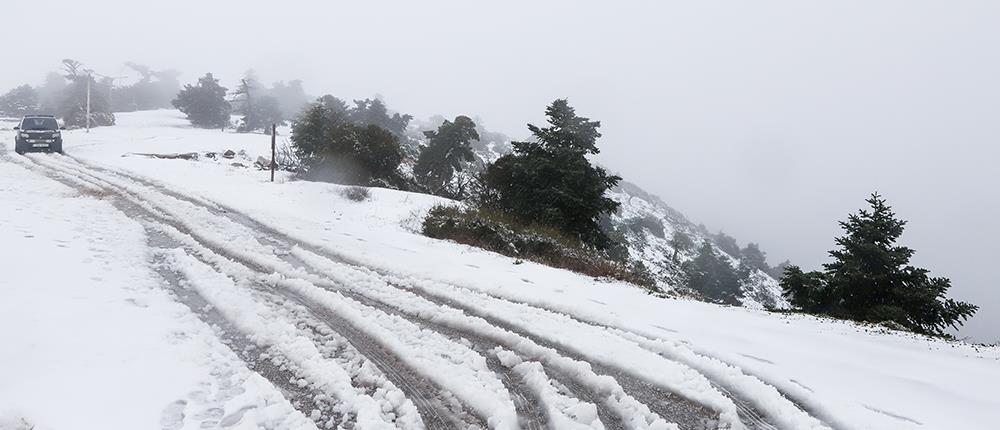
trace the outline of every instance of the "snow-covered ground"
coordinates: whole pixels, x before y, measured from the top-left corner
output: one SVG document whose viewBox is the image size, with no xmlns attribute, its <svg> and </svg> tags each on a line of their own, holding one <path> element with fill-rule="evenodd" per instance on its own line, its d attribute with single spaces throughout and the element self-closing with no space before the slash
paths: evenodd
<svg viewBox="0 0 1000 430">
<path fill-rule="evenodd" d="M 119 188 L 209 244 L 277 274 L 279 281 L 240 268 L 217 272 L 230 263 L 193 243 L 188 253 L 175 256 L 198 291 L 241 329 L 268 326 L 255 341 L 287 359 L 290 367 L 318 388 L 337 386 L 339 395 L 355 399 L 345 413 L 365 414 L 366 396 L 376 399 L 369 423 L 393 421 L 404 428 L 422 404 L 399 401 L 408 388 L 388 382 L 379 372 L 358 370 L 345 360 L 321 366 L 316 361 L 345 348 L 314 348 L 298 323 L 282 328 L 264 322 L 291 317 L 269 290 L 240 290 L 259 282 L 321 304 L 383 345 L 496 428 L 513 427 L 511 396 L 486 365 L 495 357 L 543 403 L 552 420 L 569 428 L 600 428 L 592 403 L 571 396 L 549 371 L 577 369 L 576 379 L 604 394 L 622 389 L 578 365 L 582 359 L 600 368 L 628 369 L 647 383 L 676 392 L 735 420 L 737 408 L 717 385 L 750 402 L 778 428 L 809 428 L 822 422 L 836 429 L 996 428 L 1000 403 L 1000 349 L 940 341 L 834 321 L 650 296 L 631 285 L 598 280 L 415 234 L 428 207 L 447 201 L 424 195 L 375 188 L 369 201 L 353 202 L 341 196 L 342 186 L 291 180 L 283 173 L 271 184 L 266 173 L 247 167 L 259 156 L 270 156 L 270 137 L 191 129 L 175 110 L 119 114 L 117 127 L 65 132 L 66 153 L 88 164 L 127 172 L 210 206 L 213 202 L 238 211 L 305 246 L 280 256 L 236 224 L 221 221 L 209 210 L 161 194 L 135 181 L 91 170 L 67 157 L 38 155 L 0 159 L 0 292 L 0 427 L 23 419 L 42 428 L 133 428 L 199 426 L 200 411 L 222 409 L 201 420 L 219 420 L 243 410 L 242 424 L 288 428 L 314 425 L 291 407 L 271 382 L 250 371 L 188 308 L 178 303 L 146 263 L 152 258 L 141 223 L 113 208 L 100 189 Z M 628 426 L 655 428 L 663 423 L 636 398 L 609 393 L 618 400 L 611 409 L 637 418 Z M 401 316 L 316 287 L 327 281 L 366 287 L 358 294 L 401 312 Z M 233 159 L 166 160 L 134 155 L 140 153 L 222 152 L 229 149 L 247 154 Z M 414 325 L 425 320 L 466 330 L 496 343 L 459 341 Z M 95 190 L 84 194 L 41 175 L 53 168 Z M 426 297 L 443 297 L 468 306 L 465 312 L 447 312 Z M 320 273 L 301 273 L 288 259 L 305 261 Z M 359 379 L 372 379 L 375 390 L 352 389 Z M 10 149 L 12 134 L 5 130 L 0 137 Z M 342 262 L 313 254 L 310 250 L 328 253 Z"/>
<path fill-rule="evenodd" d="M 311 422 L 292 408 L 279 391 L 249 369 L 215 337 L 214 332 L 169 296 L 147 264 L 149 256 L 142 227 L 102 200 L 99 194 L 84 194 L 11 163 L 0 160 L 0 295 L 0 429 L 136 429 L 140 428 L 193 429 L 224 423 L 236 428 L 257 428 L 261 425 L 309 428 Z"/>
</svg>

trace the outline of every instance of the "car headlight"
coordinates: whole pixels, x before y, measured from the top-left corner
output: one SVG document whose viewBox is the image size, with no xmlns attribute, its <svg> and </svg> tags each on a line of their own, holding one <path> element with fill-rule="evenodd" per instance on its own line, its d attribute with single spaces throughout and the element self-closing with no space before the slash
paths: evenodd
<svg viewBox="0 0 1000 430">
<path fill-rule="evenodd" d="M 59 131 L 55 131 L 52 135 L 53 138 L 57 138 L 61 137 L 61 132 Z"/>
<path fill-rule="evenodd" d="M 30 136 L 30 134 L 23 132 L 21 134 L 20 132 L 20 137 L 25 138 L 29 138 Z"/>
</svg>

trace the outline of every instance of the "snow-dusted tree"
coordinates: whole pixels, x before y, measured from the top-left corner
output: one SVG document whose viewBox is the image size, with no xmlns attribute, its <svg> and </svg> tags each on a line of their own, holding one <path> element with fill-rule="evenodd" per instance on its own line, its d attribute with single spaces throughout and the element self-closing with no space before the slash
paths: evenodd
<svg viewBox="0 0 1000 430">
<path fill-rule="evenodd" d="M 682 231 L 676 230 L 670 240 L 670 245 L 673 249 L 671 260 L 677 263 L 678 259 L 678 254 L 681 252 L 686 252 L 694 246 L 694 242 L 691 237 Z"/>
<path fill-rule="evenodd" d="M 456 171 L 462 171 L 466 163 L 471 163 L 476 159 L 470 143 L 479 139 L 475 124 L 468 116 L 457 116 L 454 121 L 445 121 L 434 131 L 428 131 L 424 133 L 428 140 L 428 145 L 422 148 L 413 171 L 418 181 L 434 194 L 446 194 L 453 197 L 458 197 L 448 188 Z"/>
<path fill-rule="evenodd" d="M 88 80 L 89 82 L 89 94 L 90 126 L 93 127 L 114 125 L 116 120 L 105 95 L 106 91 L 99 90 L 101 87 L 90 74 L 78 74 L 72 78 L 68 87 L 64 90 L 63 99 L 59 107 L 59 112 L 66 127 L 83 127 L 87 125 L 88 96 Z"/>
<path fill-rule="evenodd" d="M 231 108 L 230 102 L 226 100 L 227 89 L 221 86 L 210 72 L 198 80 L 197 85 L 186 85 L 172 102 L 173 106 L 186 114 L 189 121 L 196 127 L 209 128 L 223 128 L 229 125 Z"/>
<path fill-rule="evenodd" d="M 236 113 L 243 115 L 236 130 L 241 133 L 246 133 L 269 130 L 272 125 L 284 125 L 285 122 L 277 100 L 273 97 L 262 94 L 263 88 L 255 88 L 249 80 L 243 79 L 235 93 L 238 98 Z"/>
<path fill-rule="evenodd" d="M 740 251 L 741 256 L 740 257 L 741 265 L 747 266 L 749 268 L 758 269 L 766 273 L 770 271 L 771 269 L 767 263 L 766 258 L 766 253 L 760 249 L 759 245 L 751 242 Z"/>
<path fill-rule="evenodd" d="M 29 85 L 22 85 L 11 90 L 2 96 L 0 96 L 0 116 L 13 117 L 20 117 L 29 114 L 38 113 L 40 107 L 38 92 Z"/>
<path fill-rule="evenodd" d="M 95 74 L 78 61 L 71 59 L 62 60 L 64 76 L 69 83 L 58 97 L 57 110 L 66 127 L 82 127 L 88 124 L 88 107 L 89 109 L 89 125 L 93 127 L 114 125 L 115 117 L 106 97 L 107 87 L 100 84 L 95 78 Z"/>
<path fill-rule="evenodd" d="M 859 321 L 878 322 L 891 322 L 918 333 L 943 336 L 947 327 L 956 327 L 976 313 L 978 306 L 948 298 L 946 294 L 951 285 L 949 278 L 929 276 L 928 270 L 910 265 L 910 260 L 915 250 L 895 243 L 903 233 L 906 221 L 898 219 L 884 198 L 875 192 L 866 201 L 871 208 L 861 210 L 839 223 L 846 234 L 835 239 L 838 248 L 829 252 L 834 261 L 824 264 L 824 272 L 803 273 L 794 265 L 786 269 L 782 284 L 786 297 L 807 311 L 823 313 Z"/>
<path fill-rule="evenodd" d="M 601 136 L 599 131 L 600 123 L 578 115 L 564 98 L 553 102 L 545 111 L 548 121 L 548 127 L 527 125 L 535 138 L 530 141 L 513 143 L 514 152 L 500 158 L 488 167 L 481 177 L 482 186 L 476 196 L 479 203 L 515 217 L 526 223 L 537 223 L 558 229 L 570 236 L 599 249 L 607 249 L 612 243 L 599 225 L 600 216 L 612 213 L 621 205 L 606 195 L 622 178 L 607 173 L 603 168 L 591 164 L 586 156 L 599 153 L 596 140 Z"/>
<path fill-rule="evenodd" d="M 293 123 L 291 140 L 295 148 L 296 154 L 303 162 L 307 170 L 306 174 L 313 179 L 350 184 L 372 184 L 389 185 L 399 182 L 397 170 L 402 158 L 402 154 L 398 140 L 391 132 L 375 125 L 358 124 L 350 120 L 350 110 L 338 99 L 332 96 L 324 96 L 311 106 Z"/>
<path fill-rule="evenodd" d="M 743 295 L 739 276 L 725 256 L 718 254 L 710 241 L 704 240 L 695 258 L 685 264 L 685 269 L 688 279 L 688 286 L 712 301 L 738 306 Z"/>
<path fill-rule="evenodd" d="M 405 131 L 409 123 L 412 119 L 412 115 L 395 113 L 390 114 L 389 110 L 383 101 L 378 98 L 371 99 L 355 100 L 354 105 L 349 111 L 351 121 L 357 124 L 364 125 L 374 125 L 389 131 L 401 141 L 406 139 Z"/>
</svg>

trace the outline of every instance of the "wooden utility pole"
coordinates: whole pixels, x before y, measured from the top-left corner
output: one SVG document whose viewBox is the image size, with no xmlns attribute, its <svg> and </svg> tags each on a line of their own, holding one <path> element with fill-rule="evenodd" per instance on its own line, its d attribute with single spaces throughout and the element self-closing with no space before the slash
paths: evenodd
<svg viewBox="0 0 1000 430">
<path fill-rule="evenodd" d="M 274 182 L 275 171 L 276 167 L 276 124 L 272 124 L 271 137 L 271 161 L 270 166 L 271 174 L 270 181 Z"/>
</svg>

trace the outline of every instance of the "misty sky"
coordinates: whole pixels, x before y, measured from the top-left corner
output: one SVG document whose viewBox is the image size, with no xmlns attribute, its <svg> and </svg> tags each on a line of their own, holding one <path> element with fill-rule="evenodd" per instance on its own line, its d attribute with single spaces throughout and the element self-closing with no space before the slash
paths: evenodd
<svg viewBox="0 0 1000 430">
<path fill-rule="evenodd" d="M 424 117 L 436 114 L 481 116 L 488 128 L 525 138 L 525 122 L 542 122 L 545 104 L 566 96 L 581 114 L 603 121 L 600 162 L 713 230 L 721 229 L 741 240 L 759 242 L 774 264 L 787 258 L 807 268 L 818 268 L 839 232 L 836 222 L 861 206 L 871 191 L 882 192 L 909 223 L 903 242 L 917 249 L 915 262 L 953 280 L 952 295 L 983 307 L 962 333 L 986 341 L 1000 340 L 1000 299 L 995 266 L 1000 244 L 1000 167 L 1000 2 L 994 1 L 648 1 L 355 1 L 194 1 L 52 1 L 5 3 L 0 39 L 9 41 L 0 70 L 0 92 L 23 83 L 40 84 L 45 72 L 58 69 L 61 58 L 72 57 L 106 75 L 123 74 L 125 60 L 184 71 L 183 83 L 210 71 L 230 85 L 247 69 L 255 69 L 264 82 L 301 78 L 311 94 L 331 93 L 345 99 L 382 95 L 393 109 Z"/>
</svg>

